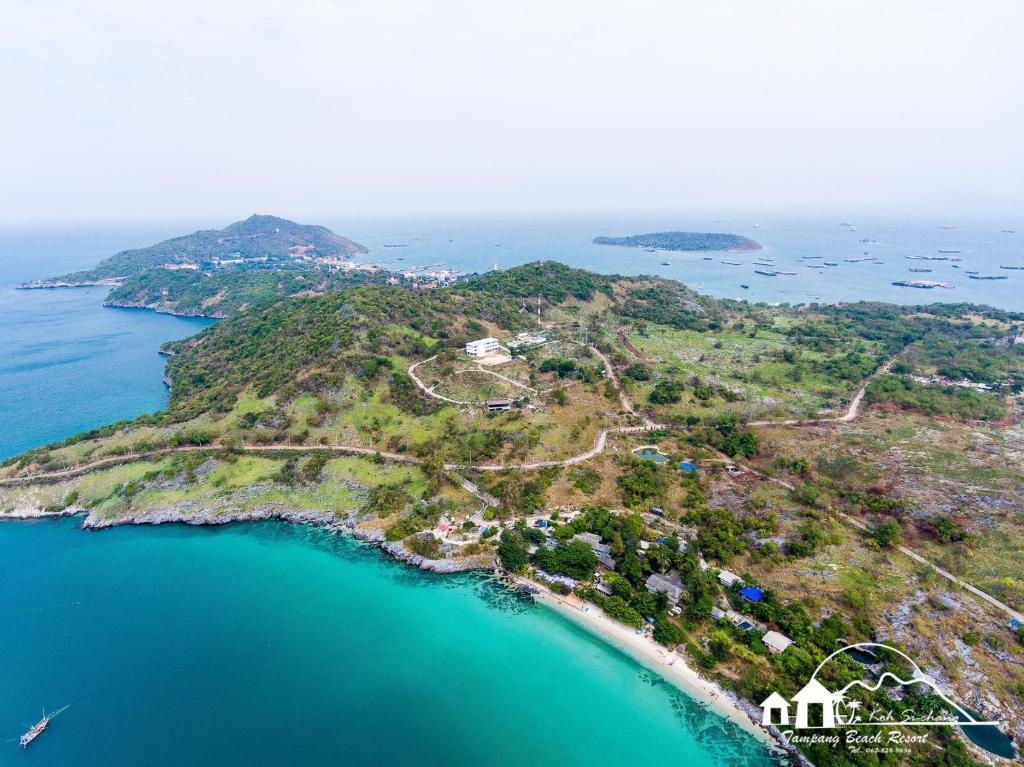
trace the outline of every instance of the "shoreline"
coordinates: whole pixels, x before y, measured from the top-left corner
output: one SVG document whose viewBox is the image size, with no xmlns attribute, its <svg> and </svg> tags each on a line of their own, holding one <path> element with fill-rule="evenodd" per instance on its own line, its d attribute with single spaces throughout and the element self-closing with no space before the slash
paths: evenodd
<svg viewBox="0 0 1024 767">
<path fill-rule="evenodd" d="M 512 581 L 532 594 L 538 603 L 568 619 L 591 634 L 624 653 L 649 670 L 655 672 L 678 690 L 724 719 L 734 724 L 766 745 L 774 754 L 785 756 L 802 765 L 811 765 L 776 727 L 764 727 L 760 722 L 760 709 L 700 675 L 679 652 L 668 650 L 645 636 L 636 634 L 634 629 L 606 616 L 597 605 L 584 603 L 572 595 L 562 596 L 554 593 L 541 584 L 523 577 L 510 575 Z"/>
<path fill-rule="evenodd" d="M 561 615 L 600 640 L 629 656 L 645 668 L 658 674 L 675 688 L 715 714 L 732 723 L 760 741 L 775 755 L 786 756 L 802 765 L 811 765 L 776 728 L 760 725 L 760 709 L 703 677 L 689 665 L 681 654 L 663 647 L 645 636 L 637 635 L 633 629 L 608 617 L 595 605 L 584 603 L 572 595 L 557 595 L 539 583 L 520 576 L 508 575 L 509 584 L 531 595 L 537 603 Z M 485 573 L 496 570 L 495 560 L 486 561 L 484 557 L 460 560 L 430 560 L 407 550 L 402 541 L 387 541 L 382 530 L 360 524 L 354 511 L 342 516 L 316 511 L 284 511 L 266 508 L 246 513 L 200 514 L 186 515 L 168 510 L 147 512 L 115 519 L 95 518 L 85 507 L 71 507 L 58 511 L 48 511 L 41 509 L 16 509 L 0 515 L 0 521 L 30 521 L 82 516 L 81 531 L 99 531 L 119 526 L 177 524 L 203 527 L 275 520 L 297 525 L 302 524 L 348 533 L 355 539 L 378 548 L 392 559 L 427 572 L 449 574 L 477 571 Z"/>
</svg>

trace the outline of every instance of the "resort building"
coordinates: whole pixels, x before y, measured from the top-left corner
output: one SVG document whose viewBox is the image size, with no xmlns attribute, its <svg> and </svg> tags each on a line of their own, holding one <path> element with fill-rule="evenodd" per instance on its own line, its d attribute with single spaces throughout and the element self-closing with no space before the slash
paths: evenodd
<svg viewBox="0 0 1024 767">
<path fill-rule="evenodd" d="M 465 349 L 467 355 L 472 356 L 484 356 L 498 352 L 503 349 L 497 339 L 490 337 L 476 340 L 467 343 Z"/>
<path fill-rule="evenodd" d="M 573 536 L 573 540 L 579 540 L 585 542 L 595 554 L 604 555 L 610 555 L 610 547 L 602 543 L 600 536 L 592 533 L 579 533 Z"/>
<path fill-rule="evenodd" d="M 667 575 L 655 574 L 650 575 L 645 583 L 647 589 L 650 593 L 655 594 L 660 592 L 666 594 L 671 604 L 676 604 L 685 592 L 685 588 L 677 574 L 672 573 Z"/>
<path fill-rule="evenodd" d="M 503 399 L 501 400 L 490 400 L 486 402 L 486 409 L 491 412 L 506 411 L 511 409 L 513 405 L 513 400 Z"/>
<path fill-rule="evenodd" d="M 793 644 L 792 640 L 778 632 L 774 631 L 767 631 L 762 638 L 762 641 L 771 654 L 779 654 L 785 651 L 789 646 Z"/>
<path fill-rule="evenodd" d="M 742 579 L 737 575 L 728 571 L 723 570 L 719 572 L 718 581 L 725 587 L 729 588 L 742 583 Z"/>
</svg>

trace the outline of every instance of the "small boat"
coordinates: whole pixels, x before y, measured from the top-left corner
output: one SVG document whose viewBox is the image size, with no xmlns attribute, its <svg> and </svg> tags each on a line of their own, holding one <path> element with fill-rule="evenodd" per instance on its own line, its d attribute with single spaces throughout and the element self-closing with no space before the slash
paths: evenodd
<svg viewBox="0 0 1024 767">
<path fill-rule="evenodd" d="M 912 267 L 908 270 L 911 272 L 918 273 L 929 273 L 933 270 L 929 268 L 918 268 Z"/>
<path fill-rule="evenodd" d="M 22 748 L 27 748 L 47 727 L 51 719 L 70 707 L 67 705 L 52 714 L 47 715 L 44 710 L 42 719 L 33 726 L 24 734 L 19 738 L 19 743 Z"/>
<path fill-rule="evenodd" d="M 1004 275 L 987 275 L 973 274 L 968 276 L 970 279 L 981 280 L 1006 280 L 1009 278 Z"/>
<path fill-rule="evenodd" d="M 1000 265 L 999 269 L 1008 270 L 1024 270 L 1024 266 L 1012 265 Z"/>
<path fill-rule="evenodd" d="M 941 254 L 957 254 L 961 253 L 961 250 L 950 250 L 938 249 L 937 252 Z"/>
<path fill-rule="evenodd" d="M 739 286 L 743 289 L 749 289 L 749 285 L 744 283 Z"/>
<path fill-rule="evenodd" d="M 834 267 L 839 266 L 839 262 L 823 262 L 823 265 L 829 267 Z"/>
<path fill-rule="evenodd" d="M 660 263 L 662 264 L 660 265 L 667 266 L 671 266 L 671 262 L 665 261 L 664 261 Z"/>
<path fill-rule="evenodd" d="M 980 273 L 977 271 L 966 270 L 966 273 L 969 275 L 976 275 Z"/>
<path fill-rule="evenodd" d="M 703 257 L 703 260 L 708 261 L 712 261 L 713 259 L 713 257 Z"/>
<path fill-rule="evenodd" d="M 773 277 L 777 276 L 777 272 L 769 270 L 755 270 L 755 274 L 759 274 L 760 275 L 769 277 Z"/>
<path fill-rule="evenodd" d="M 1011 229 L 1002 229 L 1004 230 L 1000 230 L 1004 233 L 1010 234 L 1014 234 L 1015 232 L 1015 230 Z"/>
<path fill-rule="evenodd" d="M 721 263 L 726 265 L 735 266 L 739 266 L 743 264 L 740 262 L 734 262 L 722 260 Z"/>
</svg>

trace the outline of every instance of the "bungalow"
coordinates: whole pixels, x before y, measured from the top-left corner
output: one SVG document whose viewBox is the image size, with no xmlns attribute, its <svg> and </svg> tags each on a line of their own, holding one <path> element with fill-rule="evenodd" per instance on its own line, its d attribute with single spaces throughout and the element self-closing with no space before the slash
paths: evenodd
<svg viewBox="0 0 1024 767">
<path fill-rule="evenodd" d="M 792 640 L 778 632 L 774 631 L 768 631 L 762 636 L 762 641 L 771 654 L 779 654 L 785 651 L 789 646 L 793 644 Z"/>
<path fill-rule="evenodd" d="M 490 400 L 486 402 L 486 407 L 487 411 L 492 412 L 507 411 L 512 409 L 513 404 L 512 400 L 504 399 L 498 400 Z"/>
<path fill-rule="evenodd" d="M 615 570 L 615 561 L 610 555 L 596 552 L 595 555 L 600 565 L 601 565 L 609 570 Z"/>
<path fill-rule="evenodd" d="M 717 607 L 712 607 L 710 614 L 712 620 L 716 621 L 720 621 L 726 617 L 726 613 L 721 609 Z"/>
<path fill-rule="evenodd" d="M 742 583 L 742 579 L 737 575 L 729 571 L 721 570 L 718 575 L 718 581 L 724 586 L 731 589 L 732 587 Z"/>
<path fill-rule="evenodd" d="M 759 588 L 752 586 L 745 586 L 739 589 L 739 593 L 746 601 L 753 603 L 757 603 L 761 601 L 763 593 Z"/>
<path fill-rule="evenodd" d="M 732 610 L 725 611 L 725 617 L 738 629 L 745 632 L 751 631 L 758 627 L 757 623 L 752 619 Z"/>
<path fill-rule="evenodd" d="M 612 596 L 613 592 L 610 586 L 602 582 L 595 585 L 595 590 L 607 596 Z"/>
<path fill-rule="evenodd" d="M 645 583 L 647 589 L 651 594 L 661 593 L 665 593 L 672 605 L 676 604 L 682 596 L 685 591 L 685 587 L 679 578 L 678 574 L 671 573 L 667 575 L 653 574 L 649 576 Z"/>
<path fill-rule="evenodd" d="M 573 536 L 573 540 L 579 540 L 585 542 L 595 554 L 599 554 L 610 555 L 610 546 L 601 543 L 601 537 L 592 533 L 579 533 Z"/>
</svg>

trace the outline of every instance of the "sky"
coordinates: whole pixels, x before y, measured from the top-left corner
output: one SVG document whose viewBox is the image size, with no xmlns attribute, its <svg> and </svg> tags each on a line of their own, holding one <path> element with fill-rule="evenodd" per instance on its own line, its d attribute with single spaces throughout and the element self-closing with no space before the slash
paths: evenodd
<svg viewBox="0 0 1024 767">
<path fill-rule="evenodd" d="M 321 216 L 773 210 L 786 211 L 885 209 L 900 212 L 1003 213 L 1024 210 L 1024 44 L 1024 4 L 1017 0 L 917 1 L 674 0 L 654 1 L 321 0 L 5 0 L 0 6 L 0 89 L 5 116 L 0 122 L 0 221 L 16 223 L 197 217 L 232 220 L 256 211 L 306 219 Z"/>
</svg>

